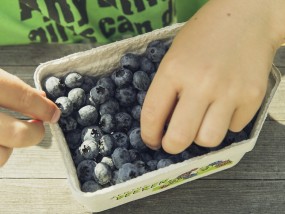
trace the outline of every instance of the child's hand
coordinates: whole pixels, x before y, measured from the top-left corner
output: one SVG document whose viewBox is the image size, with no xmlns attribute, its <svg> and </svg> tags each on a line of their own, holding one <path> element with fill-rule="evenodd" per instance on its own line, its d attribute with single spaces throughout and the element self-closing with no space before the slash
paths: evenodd
<svg viewBox="0 0 285 214">
<path fill-rule="evenodd" d="M 275 51 L 280 43 L 273 21 L 268 4 L 261 7 L 259 2 L 219 0 L 221 1 L 212 1 L 205 5 L 184 27 L 176 37 L 170 49 L 161 63 L 157 73 L 150 87 L 143 106 L 141 117 L 142 138 L 149 147 L 154 149 L 162 146 L 165 151 L 173 154 L 181 152 L 194 141 L 199 145 L 209 147 L 217 146 L 223 139 L 228 129 L 239 132 L 254 116 L 261 104 L 266 91 L 268 77 Z M 166 133 L 163 132 L 165 124 L 169 119 L 169 124 Z M 272 33 L 275 29 L 276 34 Z"/>
<path fill-rule="evenodd" d="M 6 108 L 22 113 L 34 119 L 29 121 L 19 120 L 0 112 L 0 166 L 5 164 L 12 152 L 12 148 L 24 147 L 34 145 L 40 142 L 44 135 L 44 128 L 42 120 L 54 123 L 60 118 L 60 111 L 54 103 L 45 97 L 45 93 L 35 89 L 26 84 L 18 78 L 0 69 L 0 106 Z"/>
</svg>

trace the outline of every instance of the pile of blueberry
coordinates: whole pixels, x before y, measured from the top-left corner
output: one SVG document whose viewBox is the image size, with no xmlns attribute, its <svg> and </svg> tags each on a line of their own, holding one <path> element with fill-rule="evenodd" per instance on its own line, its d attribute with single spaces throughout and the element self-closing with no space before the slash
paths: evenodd
<svg viewBox="0 0 285 214">
<path fill-rule="evenodd" d="M 161 150 L 154 151 L 145 146 L 142 140 L 140 132 L 140 114 L 145 96 L 149 86 L 155 74 L 159 64 L 169 47 L 170 43 L 161 40 L 157 40 L 148 44 L 144 53 L 140 55 L 131 53 L 127 53 L 120 58 L 120 67 L 116 69 L 109 75 L 97 77 L 82 75 L 76 72 L 70 72 L 66 75 L 61 77 L 51 76 L 47 77 L 43 84 L 48 97 L 55 102 L 62 112 L 59 124 L 64 134 L 76 167 L 78 178 L 81 184 L 81 188 L 83 192 L 91 192 L 132 179 L 145 173 L 205 154 L 211 151 L 220 149 L 232 143 L 247 139 L 252 126 L 252 122 L 242 131 L 238 133 L 229 132 L 221 144 L 221 145 L 215 148 L 206 148 L 198 146 L 194 143 L 182 153 L 175 155 L 171 155 Z"/>
</svg>

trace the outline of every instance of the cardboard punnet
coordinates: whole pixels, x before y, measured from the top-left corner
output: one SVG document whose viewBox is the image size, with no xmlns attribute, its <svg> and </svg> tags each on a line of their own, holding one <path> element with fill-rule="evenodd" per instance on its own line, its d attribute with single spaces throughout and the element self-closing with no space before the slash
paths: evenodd
<svg viewBox="0 0 285 214">
<path fill-rule="evenodd" d="M 254 147 L 268 112 L 268 108 L 281 79 L 279 72 L 273 64 L 268 81 L 268 88 L 249 139 L 241 142 L 235 143 L 223 149 L 179 163 L 151 172 L 145 174 L 129 181 L 102 189 L 93 193 L 85 193 L 80 190 L 80 185 L 76 174 L 76 170 L 65 139 L 63 134 L 58 124 L 49 124 L 53 135 L 58 144 L 65 165 L 68 178 L 72 192 L 76 199 L 88 209 L 93 212 L 97 212 L 121 205 L 125 203 L 167 190 L 176 186 L 232 167 L 239 162 L 246 152 L 251 151 Z M 86 51 L 73 54 L 51 61 L 39 65 L 35 72 L 34 77 L 36 88 L 43 89 L 43 82 L 46 77 L 51 75 L 62 76 L 71 71 L 76 71 L 83 74 L 93 75 L 97 76 L 110 73 L 119 66 L 120 57 L 126 52 L 143 53 L 148 43 L 154 40 L 161 39 L 172 39 L 184 24 L 176 24 L 171 26 L 142 35 L 103 46 Z"/>
</svg>

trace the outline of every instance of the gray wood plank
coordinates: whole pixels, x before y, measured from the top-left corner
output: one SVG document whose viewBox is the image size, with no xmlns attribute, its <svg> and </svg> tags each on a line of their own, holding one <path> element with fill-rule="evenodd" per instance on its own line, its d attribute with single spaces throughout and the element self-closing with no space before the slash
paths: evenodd
<svg viewBox="0 0 285 214">
<path fill-rule="evenodd" d="M 103 214 L 128 213 L 144 214 L 146 213 L 153 214 L 193 213 L 202 214 L 237 214 L 241 213 L 268 214 L 284 213 L 284 196 L 285 180 L 215 180 L 209 181 L 201 180 L 197 180 L 179 186 L 161 193 L 128 203 L 118 207 L 100 213 Z M 7 179 L 0 179 L 0 206 L 1 214 L 20 213 L 79 213 L 77 214 L 90 213 L 87 209 L 83 207 L 75 200 L 71 194 L 68 184 L 65 179 L 25 179 L 21 180 Z"/>
<path fill-rule="evenodd" d="M 18 66 L 29 65 L 38 65 L 41 63 L 68 55 L 74 53 L 87 50 L 95 47 L 95 45 L 89 44 L 66 44 L 62 45 L 58 44 L 35 44 L 31 45 L 26 45 L 8 46 L 4 46 L 0 47 L 0 66 L 14 65 Z"/>
</svg>

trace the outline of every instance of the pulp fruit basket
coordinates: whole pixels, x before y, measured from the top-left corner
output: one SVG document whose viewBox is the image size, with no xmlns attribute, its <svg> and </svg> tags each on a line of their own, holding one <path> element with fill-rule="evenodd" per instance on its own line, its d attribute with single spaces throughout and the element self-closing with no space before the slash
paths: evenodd
<svg viewBox="0 0 285 214">
<path fill-rule="evenodd" d="M 67 144 L 62 131 L 58 124 L 49 124 L 53 135 L 59 147 L 65 166 L 72 193 L 79 202 L 92 212 L 99 212 L 111 208 L 154 194 L 161 192 L 193 180 L 227 169 L 236 165 L 246 153 L 252 150 L 256 142 L 268 112 L 269 105 L 275 93 L 281 78 L 279 72 L 273 64 L 268 80 L 268 86 L 266 94 L 257 116 L 248 140 L 232 144 L 220 150 L 211 152 L 207 154 L 200 156 L 154 171 L 150 172 L 126 182 L 114 185 L 92 193 L 85 193 L 81 191 L 74 164 Z M 51 61 L 39 65 L 35 72 L 34 77 L 36 88 L 43 89 L 43 82 L 46 77 L 53 75 L 58 76 L 62 76 L 71 71 L 76 71 L 82 74 L 88 75 L 99 76 L 111 73 L 114 69 L 119 67 L 119 61 L 122 55 L 128 52 L 137 53 L 139 54 L 144 52 L 148 43 L 154 40 L 163 39 L 172 39 L 184 24 L 177 24 L 142 35 L 106 45 L 86 51 L 76 53 Z"/>
</svg>

